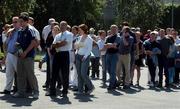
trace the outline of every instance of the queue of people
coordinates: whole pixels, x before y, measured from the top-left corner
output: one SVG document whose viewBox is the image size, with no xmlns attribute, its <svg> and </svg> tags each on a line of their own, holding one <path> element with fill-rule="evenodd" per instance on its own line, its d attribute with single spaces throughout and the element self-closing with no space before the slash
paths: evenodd
<svg viewBox="0 0 180 109">
<path fill-rule="evenodd" d="M 46 80 L 43 88 L 47 88 L 46 96 L 56 96 L 57 94 L 56 89 L 61 89 L 61 97 L 67 97 L 69 88 L 73 87 L 73 91 L 77 91 L 77 94 L 91 94 L 95 89 L 92 80 L 96 78 L 100 79 L 101 77 L 103 86 L 106 86 L 108 81 L 107 91 L 110 91 L 122 86 L 123 89 L 127 90 L 133 85 L 140 86 L 141 70 L 141 67 L 148 65 L 148 84 L 150 88 L 155 87 L 161 88 L 163 87 L 167 88 L 172 87 L 179 87 L 180 57 L 180 39 L 176 30 L 172 28 L 162 29 L 155 29 L 154 31 L 148 30 L 144 36 L 139 28 L 133 28 L 129 26 L 128 22 L 123 22 L 122 30 L 118 28 L 118 26 L 113 24 L 107 32 L 104 30 L 99 30 L 96 36 L 96 32 L 94 28 L 90 28 L 90 30 L 86 24 L 71 27 L 66 21 L 56 22 L 54 18 L 50 18 L 47 26 L 45 26 L 42 32 L 42 39 L 45 43 L 45 54 L 40 62 L 40 68 L 45 61 L 47 63 Z M 39 90 L 38 81 L 35 75 L 34 68 L 34 58 L 36 55 L 35 49 L 42 50 L 40 46 L 40 34 L 37 29 L 33 26 L 34 20 L 28 13 L 24 12 L 19 15 L 12 18 L 12 28 L 7 23 L 4 27 L 3 36 L 3 49 L 5 56 L 2 63 L 5 63 L 6 69 L 6 84 L 2 94 L 10 94 L 13 86 L 13 97 L 27 97 L 27 92 L 31 93 L 33 97 L 37 99 L 39 96 Z M 137 79 L 135 85 L 133 82 L 134 80 L 135 70 L 137 70 Z M 102 70 L 99 70 L 101 66 Z M 164 82 L 166 86 L 163 86 Z"/>
</svg>

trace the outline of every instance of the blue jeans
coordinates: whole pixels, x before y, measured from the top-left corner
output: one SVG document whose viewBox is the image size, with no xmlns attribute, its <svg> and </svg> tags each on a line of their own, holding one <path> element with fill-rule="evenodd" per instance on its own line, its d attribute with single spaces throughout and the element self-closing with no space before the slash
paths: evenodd
<svg viewBox="0 0 180 109">
<path fill-rule="evenodd" d="M 76 58 L 76 65 L 78 77 L 78 91 L 82 93 L 84 90 L 84 86 L 87 86 L 88 90 L 94 89 L 92 88 L 94 87 L 88 75 L 88 69 L 90 61 L 90 57 L 89 56 L 85 59 L 87 60 L 82 61 L 83 56 L 82 55 L 78 55 L 77 53 Z"/>
<path fill-rule="evenodd" d="M 107 79 L 106 74 L 107 70 L 106 65 L 106 55 L 102 55 L 101 57 L 102 61 L 102 77 L 103 75 L 102 80 L 104 84 L 106 81 L 106 77 Z"/>
<path fill-rule="evenodd" d="M 109 87 L 114 88 L 116 84 L 116 66 L 118 59 L 118 55 L 116 54 L 106 54 L 106 62 L 107 68 L 110 78 L 110 82 Z"/>
<path fill-rule="evenodd" d="M 169 77 L 169 83 L 173 83 L 174 81 L 175 72 L 175 68 L 174 67 L 170 67 L 169 69 L 168 67 Z"/>
</svg>

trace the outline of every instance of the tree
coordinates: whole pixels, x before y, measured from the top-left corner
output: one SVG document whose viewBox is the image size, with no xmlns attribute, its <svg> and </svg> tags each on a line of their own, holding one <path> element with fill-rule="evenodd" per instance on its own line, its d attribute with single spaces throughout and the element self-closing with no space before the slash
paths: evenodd
<svg viewBox="0 0 180 109">
<path fill-rule="evenodd" d="M 24 11 L 31 12 L 33 10 L 34 6 L 36 0 L 1 0 L 0 3 L 0 12 L 1 14 L 0 19 L 1 23 L 3 23 L 8 22 L 11 18 L 12 16 L 17 15 L 15 16 L 19 15 L 19 13 Z"/>
<path fill-rule="evenodd" d="M 120 23 L 124 21 L 129 21 L 132 26 L 136 26 L 141 27 L 146 30 L 147 29 L 152 29 L 158 26 L 158 25 L 161 21 L 161 17 L 163 14 L 163 4 L 161 0 L 116 0 L 116 1 L 118 5 L 118 13 L 117 22 Z"/>
</svg>

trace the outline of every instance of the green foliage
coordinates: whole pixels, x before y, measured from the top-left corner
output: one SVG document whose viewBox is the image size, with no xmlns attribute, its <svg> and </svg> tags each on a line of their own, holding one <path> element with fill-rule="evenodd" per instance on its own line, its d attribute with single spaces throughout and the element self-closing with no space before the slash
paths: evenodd
<svg viewBox="0 0 180 109">
<path fill-rule="evenodd" d="M 85 23 L 90 26 L 96 26 L 95 22 L 98 21 L 100 16 L 101 16 L 101 12 L 103 7 L 103 4 L 105 0 L 57 0 L 37 0 L 37 4 L 34 10 L 34 16 L 38 21 L 36 24 L 40 26 L 41 30 L 43 26 L 47 24 L 47 22 L 48 18 L 52 17 L 56 19 L 58 22 L 62 20 L 66 20 L 70 25 L 78 25 L 82 23 Z M 40 19 L 44 18 L 43 19 L 43 20 Z"/>
<path fill-rule="evenodd" d="M 23 11 L 31 12 L 34 7 L 35 1 L 36 0 L 1 0 L 0 3 L 0 14 L 1 12 L 0 20 L 2 24 L 2 22 L 6 22 L 10 21 L 11 17 L 15 15 L 19 15 L 20 12 L 25 12 Z"/>
<path fill-rule="evenodd" d="M 143 28 L 144 29 L 149 29 L 157 27 L 160 22 L 160 19 L 163 14 L 163 5 L 161 1 L 162 0 L 115 0 L 118 1 L 118 9 L 119 14 L 117 18 L 117 22 L 120 23 L 124 21 L 128 21 L 133 26 L 138 26 Z"/>
<path fill-rule="evenodd" d="M 160 23 L 160 27 L 165 27 L 163 28 L 171 27 L 171 23 L 172 17 L 171 19 L 172 13 L 172 6 L 173 5 L 169 4 L 167 5 L 166 5 L 164 10 L 164 14 L 161 19 L 162 22 Z M 180 17 L 180 5 L 174 5 L 173 9 L 174 7 L 174 27 L 175 29 L 179 29 L 180 32 L 180 24 L 179 26 L 180 22 L 180 19 L 179 21 Z"/>
</svg>

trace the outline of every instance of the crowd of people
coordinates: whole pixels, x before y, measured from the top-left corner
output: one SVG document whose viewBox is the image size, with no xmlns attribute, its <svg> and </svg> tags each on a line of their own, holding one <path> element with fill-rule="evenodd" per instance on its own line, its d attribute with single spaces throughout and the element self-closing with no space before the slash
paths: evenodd
<svg viewBox="0 0 180 109">
<path fill-rule="evenodd" d="M 153 30 L 147 30 L 146 34 L 142 33 L 140 28 L 134 28 L 129 26 L 128 22 L 123 22 L 121 29 L 116 25 L 111 25 L 109 31 L 101 30 L 96 31 L 93 27 L 89 29 L 86 24 L 76 25 L 71 27 L 66 21 L 57 22 L 54 18 L 49 18 L 48 25 L 43 28 L 41 38 L 39 31 L 33 26 L 34 20 L 27 12 L 23 12 L 18 16 L 12 17 L 12 25 L 6 24 L 3 29 L 4 29 L 1 37 L 2 41 L 2 47 L 1 51 L 3 51 L 5 56 L 2 60 L 1 64 L 5 63 L 6 81 L 5 89 L 0 94 L 10 94 L 13 90 L 13 97 L 27 97 L 27 93 L 31 93 L 34 99 L 39 97 L 39 92 L 38 81 L 35 75 L 34 68 L 34 58 L 37 50 L 41 51 L 45 49 L 45 54 L 39 64 L 40 69 L 45 61 L 47 65 L 46 72 L 46 79 L 45 83 L 42 87 L 47 89 L 46 96 L 56 96 L 57 94 L 56 89 L 61 89 L 60 97 L 67 97 L 68 91 L 70 88 L 78 94 L 92 94 L 95 88 L 92 82 L 93 79 L 102 79 L 102 83 L 104 86 L 108 85 L 107 90 L 109 91 L 114 90 L 119 87 L 121 87 L 126 90 L 130 88 L 133 85 L 140 86 L 141 67 L 146 66 L 148 67 L 148 79 L 147 81 L 150 88 L 156 87 L 159 88 L 179 87 L 180 57 L 180 39 L 176 30 L 172 28 L 163 29 L 161 28 Z M 135 69 L 137 72 L 137 79 L 135 83 L 133 82 Z M 45 44 L 45 48 L 42 49 L 40 45 L 41 40 L 43 40 Z M 99 70 L 101 66 L 103 70 Z"/>
</svg>

